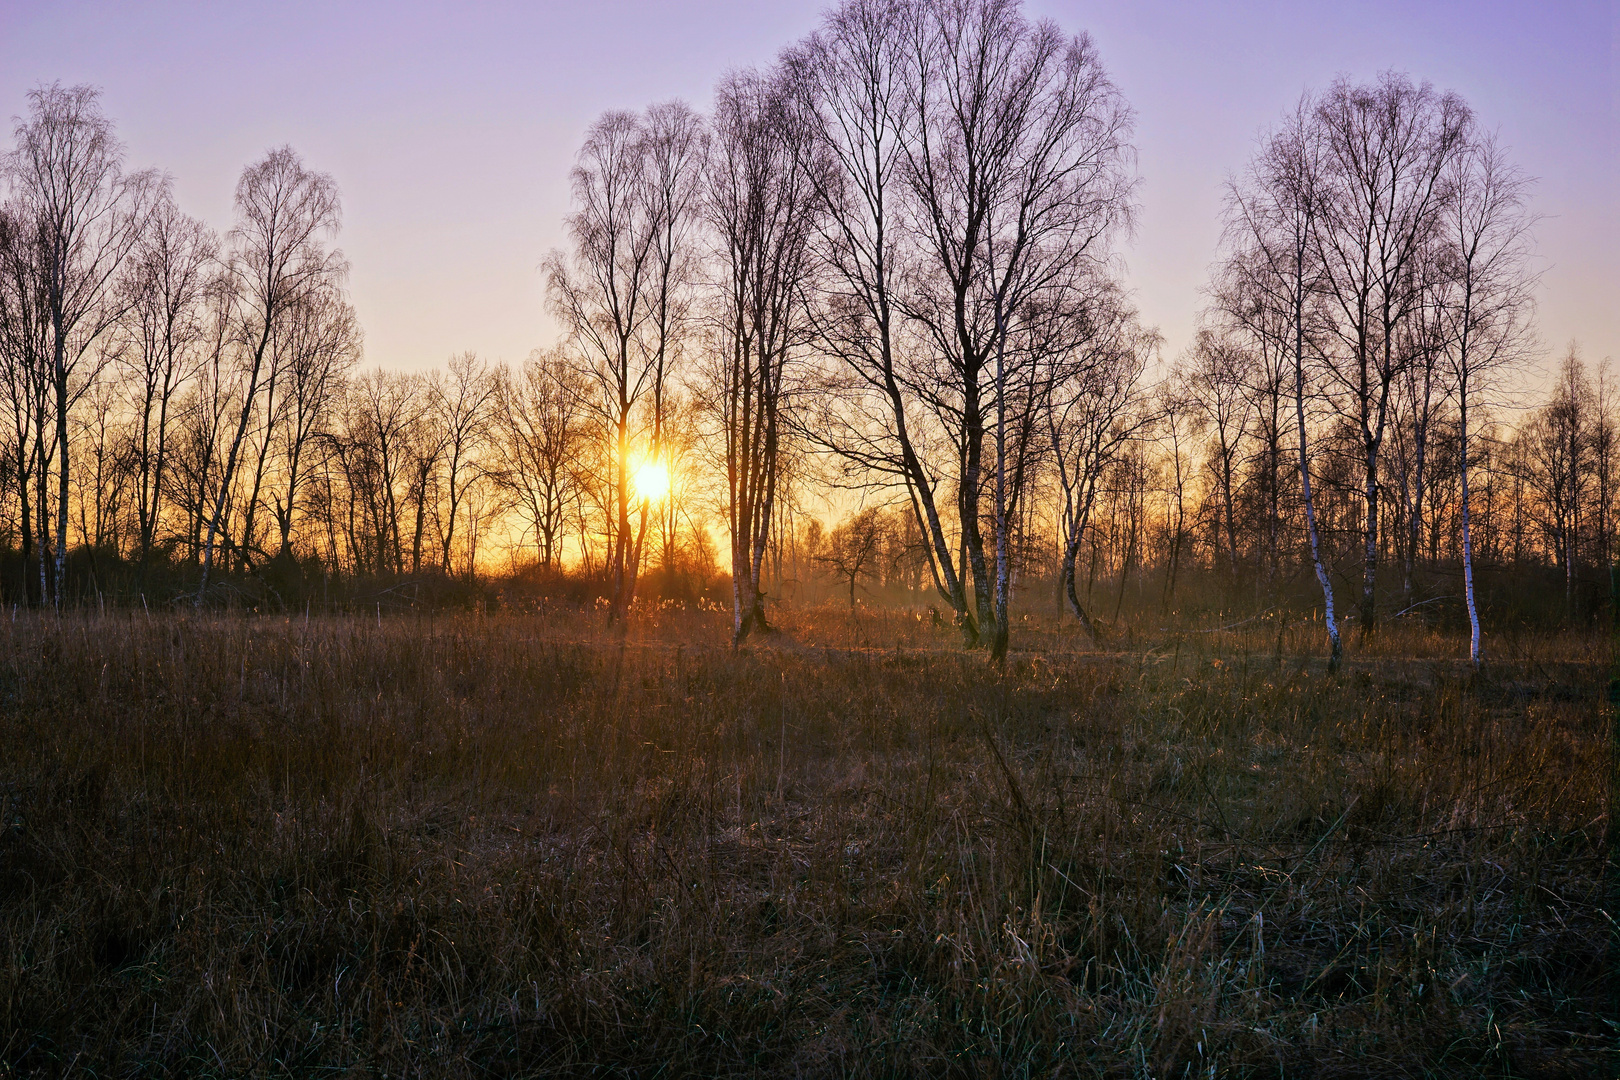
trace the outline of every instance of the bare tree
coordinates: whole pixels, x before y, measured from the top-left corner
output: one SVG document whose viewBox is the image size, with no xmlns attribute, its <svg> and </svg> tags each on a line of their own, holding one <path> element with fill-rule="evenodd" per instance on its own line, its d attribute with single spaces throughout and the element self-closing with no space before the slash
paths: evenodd
<svg viewBox="0 0 1620 1080">
<path fill-rule="evenodd" d="M 1415 85 L 1403 75 L 1388 71 L 1370 86 L 1338 80 L 1315 105 L 1314 123 L 1319 141 L 1318 206 L 1312 237 L 1322 271 L 1320 285 L 1332 313 L 1331 325 L 1342 349 L 1323 353 L 1338 389 L 1347 397 L 1347 412 L 1359 435 L 1363 486 L 1363 572 L 1360 621 L 1362 635 L 1372 634 L 1376 625 L 1376 574 L 1379 558 L 1379 457 L 1388 424 L 1392 386 L 1412 357 L 1402 346 L 1401 325 L 1418 311 L 1424 295 L 1419 265 L 1438 228 L 1448 193 L 1444 180 L 1449 162 L 1465 148 L 1473 120 L 1467 107 L 1455 94 L 1438 94 L 1427 84 Z"/>
<path fill-rule="evenodd" d="M 353 308 L 333 285 L 311 292 L 288 311 L 277 332 L 276 350 L 283 352 L 284 418 L 280 440 L 281 470 L 279 490 L 272 495 L 272 508 L 279 537 L 277 558 L 289 563 L 293 559 L 292 540 L 294 517 L 307 481 L 306 458 L 310 447 L 321 432 L 351 370 L 359 362 L 363 338 Z"/>
<path fill-rule="evenodd" d="M 1323 617 L 1330 648 L 1329 669 L 1336 672 L 1342 660 L 1342 645 L 1331 578 L 1324 558 L 1313 485 L 1307 408 L 1312 398 L 1309 375 L 1323 331 L 1319 292 L 1323 273 L 1316 242 L 1321 197 L 1318 188 L 1321 146 L 1312 125 L 1312 101 L 1307 95 L 1285 122 L 1264 138 L 1243 179 L 1230 184 L 1225 217 L 1225 241 L 1231 250 L 1223 270 L 1227 280 L 1221 287 L 1226 313 L 1258 340 L 1269 342 L 1284 356 L 1291 375 L 1304 525 L 1312 565 L 1323 595 Z"/>
<path fill-rule="evenodd" d="M 708 141 L 701 117 L 683 102 L 673 101 L 650 106 L 644 117 L 647 197 L 656 227 L 652 242 L 653 287 L 650 298 L 652 342 L 650 393 L 652 405 L 650 459 L 667 463 L 666 428 L 670 415 L 671 370 L 680 359 L 693 309 L 692 281 L 699 276 L 699 252 L 695 237 L 701 223 L 705 187 L 703 166 Z"/>
<path fill-rule="evenodd" d="M 120 399 L 120 389 L 108 380 L 100 380 L 82 397 L 74 418 L 75 441 L 81 460 L 74 483 L 78 496 L 80 546 L 88 556 L 93 579 L 103 554 L 117 555 L 122 546 L 123 529 L 127 515 L 127 500 L 135 478 L 134 443 Z"/>
<path fill-rule="evenodd" d="M 1556 560 L 1564 572 L 1566 607 L 1572 618 L 1576 610 L 1576 582 L 1581 553 L 1583 517 L 1591 512 L 1588 502 L 1595 475 L 1592 458 L 1598 417 L 1595 389 L 1573 341 L 1559 367 L 1550 400 L 1521 436 L 1529 438 L 1534 481 L 1542 493 L 1548 515 L 1543 525 L 1551 540 Z"/>
<path fill-rule="evenodd" d="M 471 351 L 451 357 L 447 366 L 448 378 L 430 384 L 430 422 L 436 425 L 443 435 L 447 507 L 440 536 L 442 567 L 446 574 L 452 573 L 452 555 L 459 513 L 471 487 L 481 479 L 485 471 L 482 453 L 490 433 L 491 411 L 495 401 L 496 385 L 487 366 Z M 469 555 L 468 574 L 470 578 L 473 568 Z"/>
<path fill-rule="evenodd" d="M 46 504 L 46 431 L 49 426 L 51 326 L 44 298 L 44 279 L 38 266 L 41 254 L 38 231 L 19 205 L 0 206 L 0 363 L 7 395 L 8 423 L 7 471 L 18 495 L 24 597 L 43 604 L 48 596 L 48 530 Z M 37 574 L 29 572 L 37 545 Z M 37 482 L 38 499 L 31 497 L 30 487 Z"/>
<path fill-rule="evenodd" d="M 1157 388 L 1158 401 L 1153 410 L 1158 422 L 1158 438 L 1162 446 L 1167 444 L 1170 466 L 1167 477 L 1166 499 L 1175 509 L 1166 511 L 1166 567 L 1161 609 L 1168 613 L 1174 600 L 1187 531 L 1185 511 L 1189 476 L 1186 447 L 1200 432 L 1202 418 L 1183 388 L 1168 380 Z"/>
<path fill-rule="evenodd" d="M 1594 382 L 1594 421 L 1590 440 L 1593 477 L 1596 488 L 1594 551 L 1598 565 L 1610 568 L 1609 592 L 1612 620 L 1620 625 L 1620 575 L 1615 574 L 1614 556 L 1615 500 L 1620 454 L 1620 420 L 1612 359 L 1606 358 L 1599 364 Z"/>
<path fill-rule="evenodd" d="M 1208 313 L 1226 334 L 1236 337 L 1247 356 L 1243 387 L 1253 419 L 1253 435 L 1260 445 L 1249 459 L 1256 507 L 1264 538 L 1259 560 L 1264 572 L 1256 581 L 1257 591 L 1274 586 L 1279 574 L 1286 523 L 1284 492 L 1287 483 L 1286 442 L 1290 421 L 1288 410 L 1293 373 L 1290 357 L 1290 321 L 1287 307 L 1261 289 L 1254 267 L 1239 271 L 1237 262 L 1256 259 L 1252 248 L 1216 276 L 1211 287 L 1212 304 Z"/>
<path fill-rule="evenodd" d="M 200 348 L 200 359 L 188 391 L 177 399 L 176 435 L 170 467 L 171 487 L 169 499 L 185 513 L 184 541 L 190 562 L 200 566 L 207 527 L 215 508 L 220 487 L 222 441 L 229 426 L 229 414 L 234 403 L 233 346 L 236 323 L 234 283 L 224 275 L 215 276 L 204 291 L 202 321 L 204 330 Z"/>
<path fill-rule="evenodd" d="M 828 15 L 821 29 L 786 59 L 809 104 L 819 148 L 833 166 L 818 179 L 823 215 L 816 251 L 827 291 L 815 308 L 816 344 L 842 366 L 806 427 L 817 444 L 842 456 L 853 483 L 905 485 L 919 531 L 927 538 L 930 575 L 972 642 L 983 639 L 1001 656 L 1022 495 L 1042 447 L 1040 414 L 1064 356 L 1084 343 L 1061 334 L 1088 326 L 1078 314 L 1110 268 L 1110 240 L 1130 220 L 1129 113 L 1104 73 L 1088 38 L 1067 38 L 1049 22 L 1029 23 L 1010 1 L 899 4 L 852 0 Z M 942 487 L 955 493 L 954 538 L 936 499 Z M 984 547 L 986 518 L 995 544 L 993 569 Z"/>
<path fill-rule="evenodd" d="M 647 521 L 645 501 L 638 509 L 638 525 L 632 530 L 633 477 L 639 456 L 656 456 L 657 445 L 637 445 L 657 437 L 661 418 L 655 406 L 653 417 L 644 417 L 644 396 L 659 404 L 673 349 L 684 330 L 681 267 L 686 258 L 692 201 L 687 192 L 701 164 L 701 139 L 695 117 L 678 105 L 651 110 L 646 117 L 624 112 L 605 113 L 590 129 L 573 173 L 574 208 L 566 224 L 575 249 L 571 263 L 556 251 L 546 261 L 551 304 L 599 386 L 599 409 L 612 441 L 613 539 L 607 567 L 611 595 L 610 620 L 623 619 L 633 597 Z"/>
<path fill-rule="evenodd" d="M 118 353 L 132 381 L 134 410 L 138 418 L 136 504 L 138 523 L 137 557 L 143 565 L 149 559 L 159 528 L 168 461 L 171 412 L 177 393 L 193 378 L 200 360 L 198 353 L 207 336 L 205 300 L 215 269 L 218 242 L 204 224 L 181 213 L 166 193 L 157 203 L 132 257 L 131 273 L 126 277 L 125 347 Z"/>
<path fill-rule="evenodd" d="M 730 75 L 717 90 L 707 185 L 707 212 L 718 241 L 718 263 L 721 276 L 716 390 L 723 428 L 727 482 L 727 522 L 730 530 L 734 645 L 755 629 L 768 629 L 759 577 L 775 512 L 790 357 L 807 336 L 804 289 L 815 210 L 810 174 L 818 167 L 806 127 L 795 110 L 782 73 L 747 71 Z"/>
<path fill-rule="evenodd" d="M 443 372 L 435 371 L 421 376 L 398 379 L 401 408 L 397 420 L 397 428 L 387 441 L 401 474 L 409 478 L 403 499 L 395 513 L 408 505 L 412 512 L 409 572 L 416 575 L 422 569 L 429 519 L 438 517 L 442 506 L 441 472 L 448 443 L 448 431 L 433 418 L 433 403 L 442 388 Z M 396 572 L 404 573 L 405 566 L 402 548 L 398 557 Z M 380 422 L 375 429 L 380 433 L 386 429 Z"/>
<path fill-rule="evenodd" d="M 898 294 L 910 251 L 910 221 L 905 208 L 902 142 L 917 102 L 914 38 L 918 6 L 882 0 L 850 0 L 827 14 L 820 30 L 783 59 L 791 82 L 808 100 L 804 111 L 819 153 L 831 166 L 808 173 L 818 198 L 816 257 L 821 296 L 811 311 L 816 346 L 843 369 L 829 383 L 804 430 L 805 438 L 844 458 L 858 484 L 881 480 L 904 485 L 914 515 L 927 540 L 928 564 L 937 592 L 963 622 L 971 640 L 976 634 L 966 595 L 965 569 L 955 557 L 935 497 L 943 473 L 929 462 L 919 404 L 902 382 L 907 332 Z"/>
<path fill-rule="evenodd" d="M 504 468 L 495 475 L 510 493 L 533 535 L 540 566 L 552 570 L 560 567 L 570 507 L 580 498 L 578 473 L 583 442 L 587 437 L 584 399 L 589 391 L 574 365 L 559 351 L 534 351 L 516 374 L 504 367 L 497 369 L 495 407 Z"/>
<path fill-rule="evenodd" d="M 1201 415 L 1213 437 L 1210 462 L 1215 478 L 1221 517 L 1225 528 L 1229 571 L 1235 586 L 1241 573 L 1236 504 L 1237 471 L 1248 436 L 1253 402 L 1247 391 L 1251 379 L 1252 359 L 1237 343 L 1205 327 L 1198 334 L 1186 364 L 1176 373 L 1186 392 L 1186 399 Z"/>
<path fill-rule="evenodd" d="M 1017 421 L 1010 387 L 1019 380 L 1013 365 L 1045 359 L 1032 351 L 1020 356 L 1014 344 L 1018 321 L 1030 312 L 1068 307 L 1068 293 L 1109 270 L 1112 240 L 1130 222 L 1133 192 L 1130 110 L 1107 76 L 1088 36 L 1066 37 L 1052 22 L 1027 23 L 1014 0 L 964 0 L 927 4 L 914 33 L 917 78 L 910 126 L 903 137 L 904 173 L 914 208 L 920 262 L 905 307 L 923 326 L 935 361 L 913 381 L 951 435 L 959 456 L 958 517 L 982 632 L 989 632 L 993 657 L 1005 653 L 1010 526 L 1018 493 L 1010 482 L 1009 425 Z M 993 578 L 986 561 L 981 526 L 985 436 L 992 438 L 991 516 L 996 552 Z"/>
<path fill-rule="evenodd" d="M 105 356 L 93 347 L 123 312 L 116 278 L 141 233 L 164 184 L 154 172 L 124 173 L 124 150 L 98 103 L 98 91 L 86 85 L 68 88 L 53 84 L 30 91 L 31 115 L 15 127 L 16 147 L 4 160 L 16 212 L 37 233 L 35 268 L 40 275 L 39 296 L 49 328 L 50 389 L 53 400 L 57 477 L 54 595 L 59 605 L 64 584 L 71 473 L 69 414 L 76 399 L 93 383 L 96 372 L 80 367 L 87 357 L 97 366 Z"/>
<path fill-rule="evenodd" d="M 816 560 L 826 566 L 846 585 L 849 605 L 852 613 L 856 606 L 856 590 L 861 577 L 870 575 L 876 567 L 887 537 L 886 523 L 881 507 L 868 507 L 838 525 L 828 536 L 823 550 L 815 556 Z"/>
<path fill-rule="evenodd" d="M 1063 379 L 1054 389 L 1049 408 L 1044 412 L 1061 498 L 1059 510 L 1060 545 L 1059 588 L 1071 611 L 1094 640 L 1097 635 L 1095 624 L 1080 600 L 1076 582 L 1076 559 L 1092 525 L 1105 477 L 1124 452 L 1152 422 L 1153 415 L 1144 393 L 1143 376 L 1159 341 L 1157 333 L 1141 328 L 1130 310 L 1117 302 L 1108 319 L 1093 332 L 1091 343 L 1073 357 Z"/>
<path fill-rule="evenodd" d="M 1446 371 L 1441 362 L 1444 353 L 1442 311 L 1447 289 L 1444 242 L 1438 231 L 1413 269 L 1418 279 L 1419 299 L 1398 329 L 1401 338 L 1400 351 L 1408 358 L 1397 380 L 1395 408 L 1397 441 L 1394 465 L 1398 476 L 1399 509 L 1404 519 L 1404 535 L 1398 539 L 1403 565 L 1403 611 L 1412 609 L 1424 508 L 1430 474 L 1431 441 L 1445 393 L 1441 384 Z"/>
<path fill-rule="evenodd" d="M 1536 278 L 1530 263 L 1530 231 L 1535 221 L 1525 205 L 1530 182 L 1510 164 L 1494 137 L 1485 137 L 1451 160 L 1448 180 L 1453 194 L 1445 216 L 1445 238 L 1449 259 L 1448 288 L 1440 311 L 1444 326 L 1445 354 L 1458 411 L 1461 537 L 1465 595 L 1470 624 L 1470 658 L 1476 667 L 1483 663 L 1480 620 L 1475 588 L 1473 518 L 1470 466 L 1473 434 L 1470 425 L 1470 409 L 1506 369 L 1525 355 L 1533 306 L 1532 288 Z"/>
<path fill-rule="evenodd" d="M 273 359 L 271 347 L 280 322 L 301 302 L 340 279 L 348 268 L 340 253 L 325 246 L 325 240 L 337 231 L 341 219 L 337 187 L 329 175 L 309 171 L 291 148 L 283 146 L 245 169 L 237 185 L 235 198 L 237 222 L 230 236 L 232 247 L 228 267 L 239 301 L 238 342 L 246 354 L 240 390 L 240 413 L 225 459 L 215 506 L 208 521 L 196 604 L 202 605 L 213 564 L 215 541 L 221 530 L 246 435 L 265 382 L 267 359 Z"/>
<path fill-rule="evenodd" d="M 661 438 L 661 461 L 668 475 L 668 492 L 657 506 L 656 535 L 659 546 L 659 567 L 667 583 L 683 568 L 704 575 L 714 564 L 707 531 L 693 516 L 694 510 L 709 500 L 714 486 L 715 475 L 704 468 L 702 449 L 702 399 L 687 392 L 667 403 Z M 773 537 L 779 538 L 782 524 L 791 516 L 791 494 L 793 485 L 792 458 L 788 459 L 786 469 L 779 454 L 777 509 Z M 773 588 L 783 580 L 778 544 Z"/>
<path fill-rule="evenodd" d="M 420 456 L 412 452 L 413 431 L 420 423 L 424 407 L 419 378 L 377 369 L 349 382 L 338 426 L 325 436 L 337 459 L 346 491 L 345 530 L 353 564 L 359 572 L 402 574 L 406 568 L 401 515 L 414 486 L 413 464 Z"/>
</svg>

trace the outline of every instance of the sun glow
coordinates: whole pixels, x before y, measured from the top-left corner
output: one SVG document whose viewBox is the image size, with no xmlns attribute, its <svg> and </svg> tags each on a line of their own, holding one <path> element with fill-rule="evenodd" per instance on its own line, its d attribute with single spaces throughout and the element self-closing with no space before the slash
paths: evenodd
<svg viewBox="0 0 1620 1080">
<path fill-rule="evenodd" d="M 641 463 L 635 470 L 633 476 L 633 483 L 636 495 L 640 499 L 654 503 L 662 501 L 670 490 L 670 477 L 666 464 L 656 459 L 649 459 Z"/>
</svg>

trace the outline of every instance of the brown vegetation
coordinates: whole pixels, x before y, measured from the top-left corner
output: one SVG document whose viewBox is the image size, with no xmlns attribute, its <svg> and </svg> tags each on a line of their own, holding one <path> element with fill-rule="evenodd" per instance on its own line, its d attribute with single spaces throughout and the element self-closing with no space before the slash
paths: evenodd
<svg viewBox="0 0 1620 1080">
<path fill-rule="evenodd" d="M 725 650 L 726 614 L 644 609 L 621 636 L 581 630 L 586 616 L 318 618 L 18 614 L 0 632 L 0 1075 L 973 1075 L 1600 1075 L 1616 1066 L 1601 984 L 1608 928 L 1600 914 L 1609 751 L 1598 645 L 1586 637 L 1503 644 L 1481 676 L 1454 658 L 1457 645 L 1393 624 L 1329 678 L 1311 626 L 1168 633 L 1130 653 L 1084 652 L 1072 628 L 1025 616 L 1003 670 L 959 649 L 957 632 L 915 613 L 781 610 L 783 632 L 749 651 Z"/>
</svg>

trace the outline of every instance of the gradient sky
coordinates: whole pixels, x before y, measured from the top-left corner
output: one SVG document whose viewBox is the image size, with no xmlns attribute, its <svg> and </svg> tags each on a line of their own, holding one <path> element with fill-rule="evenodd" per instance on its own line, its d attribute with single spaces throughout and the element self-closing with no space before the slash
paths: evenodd
<svg viewBox="0 0 1620 1080">
<path fill-rule="evenodd" d="M 517 360 L 553 337 L 537 265 L 561 239 L 568 171 L 585 126 L 600 112 L 678 96 L 705 108 L 715 79 L 729 68 L 760 63 L 815 26 L 822 3 L 686 0 L 508 4 L 354 3 L 88 3 L 69 0 L 0 0 L 0 116 L 21 114 L 27 89 L 51 80 L 98 85 L 137 166 L 154 165 L 172 173 L 181 207 L 224 230 L 237 173 L 271 146 L 287 143 L 339 182 L 346 205 L 341 245 L 353 263 L 352 293 L 367 335 L 367 362 L 417 370 L 469 348 L 491 359 Z M 1109 69 L 1138 114 L 1141 226 L 1125 254 L 1141 311 L 1165 332 L 1172 356 L 1190 339 L 1216 241 L 1223 182 L 1246 161 L 1257 135 L 1305 91 L 1344 73 L 1361 79 L 1392 67 L 1463 94 L 1538 181 L 1539 249 L 1545 267 L 1538 325 L 1550 356 L 1574 338 L 1590 358 L 1620 354 L 1620 0 L 1553 3 L 1195 3 L 1028 0 L 1029 11 L 1092 34 Z"/>
</svg>

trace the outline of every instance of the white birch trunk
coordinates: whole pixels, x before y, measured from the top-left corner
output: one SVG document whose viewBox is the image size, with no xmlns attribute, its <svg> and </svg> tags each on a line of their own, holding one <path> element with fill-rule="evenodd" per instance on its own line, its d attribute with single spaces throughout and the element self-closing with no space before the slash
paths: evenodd
<svg viewBox="0 0 1620 1080">
<path fill-rule="evenodd" d="M 1329 673 L 1337 672 L 1342 660 L 1342 645 L 1336 614 L 1332 583 L 1321 558 L 1319 532 L 1316 520 L 1310 475 L 1305 410 L 1305 384 L 1303 368 L 1303 328 L 1296 313 L 1296 351 L 1295 355 L 1296 383 L 1295 403 L 1299 446 L 1299 464 L 1310 551 L 1314 570 L 1324 596 L 1324 618 L 1330 644 Z"/>
<path fill-rule="evenodd" d="M 1476 670 L 1482 666 L 1481 630 L 1476 599 L 1471 532 L 1471 511 L 1469 477 L 1469 454 L 1467 397 L 1468 391 L 1466 374 L 1459 384 L 1460 462 L 1460 506 L 1465 596 L 1470 626 L 1470 659 Z"/>
</svg>

